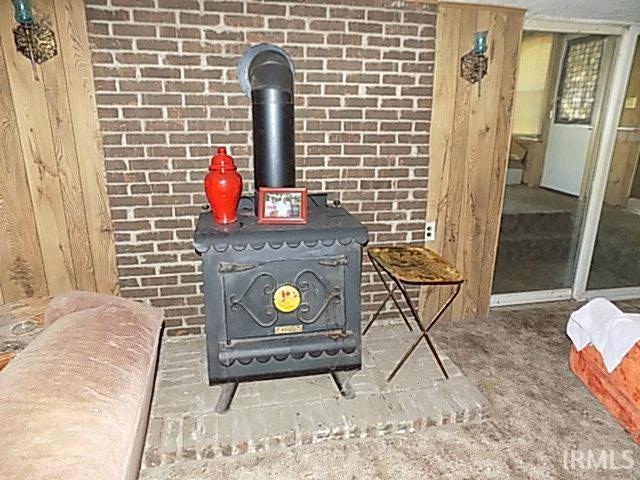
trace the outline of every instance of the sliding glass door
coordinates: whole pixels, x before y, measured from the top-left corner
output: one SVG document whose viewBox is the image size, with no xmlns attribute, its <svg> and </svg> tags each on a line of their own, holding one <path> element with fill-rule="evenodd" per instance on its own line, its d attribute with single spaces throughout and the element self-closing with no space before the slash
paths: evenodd
<svg viewBox="0 0 640 480">
<path fill-rule="evenodd" d="M 502 294 L 570 289 L 574 281 L 575 264 L 585 211 L 590 174 L 598 138 L 598 121 L 606 93 L 606 87 L 615 46 L 615 38 L 611 36 L 573 33 L 553 33 L 528 31 L 523 38 L 517 86 L 509 169 L 502 214 L 493 293 Z"/>
</svg>

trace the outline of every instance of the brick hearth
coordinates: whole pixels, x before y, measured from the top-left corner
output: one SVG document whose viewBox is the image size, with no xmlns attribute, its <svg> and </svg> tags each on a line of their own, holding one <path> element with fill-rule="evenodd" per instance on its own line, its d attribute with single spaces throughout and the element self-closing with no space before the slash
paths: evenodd
<svg viewBox="0 0 640 480">
<path fill-rule="evenodd" d="M 348 401 L 339 395 L 329 375 L 322 375 L 240 384 L 230 411 L 224 415 L 215 414 L 214 409 L 220 387 L 208 387 L 204 337 L 164 338 L 143 462 L 150 479 L 154 467 L 197 458 L 208 458 L 269 450 L 275 448 L 354 438 L 377 437 L 393 434 L 408 434 L 438 425 L 481 421 L 488 417 L 488 404 L 480 392 L 444 354 L 443 360 L 451 376 L 446 382 L 426 345 L 421 345 L 390 384 L 384 379 L 417 334 L 408 331 L 402 323 L 388 326 L 376 325 L 365 337 L 363 356 L 363 370 L 354 374 L 352 382 L 357 398 Z"/>
</svg>

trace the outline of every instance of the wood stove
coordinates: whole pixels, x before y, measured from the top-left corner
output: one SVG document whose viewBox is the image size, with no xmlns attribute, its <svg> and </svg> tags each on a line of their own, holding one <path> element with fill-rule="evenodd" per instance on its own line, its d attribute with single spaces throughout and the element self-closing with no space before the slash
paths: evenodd
<svg viewBox="0 0 640 480">
<path fill-rule="evenodd" d="M 224 385 L 215 411 L 222 413 L 228 410 L 239 382 L 324 373 L 331 374 L 342 395 L 353 397 L 346 372 L 361 368 L 361 303 L 360 299 L 362 248 L 368 240 L 367 229 L 340 205 L 328 205 L 326 194 L 311 194 L 308 199 L 308 216 L 306 225 L 266 225 L 258 223 L 255 213 L 257 196 L 242 198 L 238 208 L 238 222 L 227 225 L 215 224 L 210 210 L 200 214 L 194 238 L 194 248 L 202 256 L 209 382 Z M 252 99 L 253 111 L 255 187 L 295 187 L 293 112 L 293 63 L 282 49 L 266 43 L 249 48 L 239 63 L 238 74 L 242 87 Z"/>
<path fill-rule="evenodd" d="M 212 384 L 229 383 L 219 405 L 219 411 L 225 411 L 228 407 L 238 382 L 322 373 L 332 373 L 342 393 L 350 395 L 349 388 L 339 372 L 361 368 L 361 320 L 360 297 L 362 247 L 367 241 L 367 230 L 342 207 L 326 206 L 326 195 L 311 195 L 309 199 L 308 225 L 299 226 L 261 225 L 256 222 L 252 199 L 244 198 L 239 209 L 239 222 L 231 226 L 214 224 L 210 211 L 200 215 L 194 241 L 195 249 L 202 254 L 203 266 L 209 379 Z M 286 294 L 298 296 L 292 305 L 298 305 L 288 313 L 277 296 Z"/>
</svg>

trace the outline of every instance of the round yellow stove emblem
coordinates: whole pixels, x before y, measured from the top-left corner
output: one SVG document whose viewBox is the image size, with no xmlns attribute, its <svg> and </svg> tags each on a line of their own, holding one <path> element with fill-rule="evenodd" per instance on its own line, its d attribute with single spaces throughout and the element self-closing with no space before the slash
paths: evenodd
<svg viewBox="0 0 640 480">
<path fill-rule="evenodd" d="M 300 293 L 298 289 L 292 285 L 283 285 L 276 290 L 273 296 L 273 303 L 277 310 L 284 313 L 288 313 L 297 309 L 301 302 Z"/>
</svg>

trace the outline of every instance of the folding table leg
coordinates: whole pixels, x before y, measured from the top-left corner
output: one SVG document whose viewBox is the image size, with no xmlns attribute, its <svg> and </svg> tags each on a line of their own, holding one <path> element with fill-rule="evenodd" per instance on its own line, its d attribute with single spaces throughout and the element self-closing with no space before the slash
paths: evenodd
<svg viewBox="0 0 640 480">
<path fill-rule="evenodd" d="M 365 335 L 375 320 L 386 305 L 388 301 L 392 296 L 396 288 L 396 285 L 394 285 L 390 292 L 385 299 L 380 305 L 376 312 L 374 314 L 365 327 L 363 331 L 363 335 Z"/>
<path fill-rule="evenodd" d="M 459 292 L 462 284 L 458 284 L 455 290 L 449 298 L 430 322 L 426 328 L 423 324 L 414 307 L 406 290 L 402 284 L 398 281 L 398 285 L 415 319 L 422 331 L 421 335 L 417 338 L 401 359 L 387 379 L 387 382 L 391 381 L 398 371 L 417 347 L 421 340 L 424 338 L 445 378 L 448 380 L 449 376 L 428 334 L 429 329 L 433 326 L 453 301 Z"/>
<path fill-rule="evenodd" d="M 391 280 L 394 285 L 393 289 L 389 288 L 380 268 L 374 259 L 368 254 L 372 264 L 389 295 L 385 300 L 383 304 L 379 310 L 374 317 L 375 319 L 379 313 L 382 309 L 388 300 L 389 296 L 393 301 L 396 307 L 400 313 L 405 323 L 410 331 L 414 331 L 410 323 L 400 305 L 397 300 L 393 295 L 396 285 L 399 285 L 399 283 L 393 276 L 389 275 Z M 365 332 L 369 327 L 371 325 L 367 325 Z M 371 324 L 373 319 L 368 323 Z"/>
</svg>

